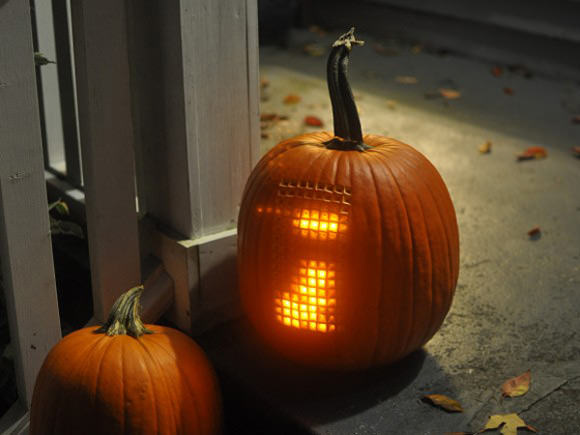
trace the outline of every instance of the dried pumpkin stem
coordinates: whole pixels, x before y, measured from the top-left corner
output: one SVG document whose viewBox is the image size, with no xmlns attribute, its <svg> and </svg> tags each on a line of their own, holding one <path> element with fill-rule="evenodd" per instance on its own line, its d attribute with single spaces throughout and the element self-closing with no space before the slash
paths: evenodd
<svg viewBox="0 0 580 435">
<path fill-rule="evenodd" d="M 139 316 L 140 302 L 140 298 L 144 288 L 142 285 L 133 288 L 124 293 L 117 299 L 112 308 L 108 318 L 104 325 L 95 331 L 95 333 L 104 333 L 109 336 L 122 335 L 129 335 L 133 337 L 138 338 L 144 334 L 150 334 L 154 332 L 146 328 Z"/>
<path fill-rule="evenodd" d="M 327 80 L 332 106 L 335 137 L 324 144 L 330 149 L 363 151 L 371 148 L 363 142 L 362 132 L 358 112 L 350 86 L 347 78 L 349 55 L 353 45 L 364 45 L 363 41 L 356 40 L 353 27 L 350 31 L 340 36 L 334 43 L 327 62 Z"/>
</svg>

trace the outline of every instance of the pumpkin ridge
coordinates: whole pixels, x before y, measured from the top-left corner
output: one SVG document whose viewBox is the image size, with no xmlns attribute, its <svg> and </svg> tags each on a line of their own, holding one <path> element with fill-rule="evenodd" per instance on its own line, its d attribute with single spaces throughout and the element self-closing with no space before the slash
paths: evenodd
<svg viewBox="0 0 580 435">
<path fill-rule="evenodd" d="M 101 356 L 98 360 L 100 362 L 96 372 L 94 372 L 94 377 L 89 378 L 90 384 L 89 382 L 84 386 L 88 389 L 93 385 L 91 385 L 94 381 L 94 387 L 90 392 L 93 410 L 96 405 L 96 400 L 98 388 L 98 378 L 102 361 L 102 354 L 111 344 L 111 342 L 107 342 L 104 335 L 100 339 L 93 343 L 91 347 L 83 352 L 84 358 L 79 359 L 77 374 L 78 377 L 80 373 L 81 378 L 85 378 L 86 374 L 93 372 L 94 367 L 91 363 L 95 357 Z M 83 337 L 81 335 L 78 340 L 81 341 Z M 83 331 L 79 334 L 83 334 L 88 331 Z M 58 408 L 61 409 L 60 405 Z"/>
<path fill-rule="evenodd" d="M 91 372 L 93 368 L 91 364 L 92 358 L 98 355 L 100 351 L 99 346 L 103 346 L 107 343 L 101 339 L 93 343 L 86 349 L 82 349 L 78 352 L 83 356 L 79 357 L 78 366 L 74 364 L 77 377 L 85 378 L 85 373 Z M 83 335 L 88 331 L 84 330 L 78 331 L 79 337 L 69 337 L 76 341 L 83 342 Z M 89 393 L 94 405 L 96 395 L 94 390 Z M 59 394 L 68 393 L 65 389 L 57 388 Z M 87 390 L 90 385 L 88 383 L 84 385 Z M 60 404 L 56 409 L 64 409 Z M 57 421 L 61 418 L 57 415 L 56 415 Z M 67 354 L 63 354 L 63 357 L 66 358 Z M 79 344 L 75 342 L 75 346 L 79 346 Z M 61 432 L 54 432 L 55 434 L 59 434 Z M 54 428 L 56 431 L 56 422 Z M 79 388 L 83 388 L 82 384 Z M 72 333 L 76 335 L 76 332 Z"/>
<path fill-rule="evenodd" d="M 445 290 L 451 292 L 451 296 L 444 295 L 444 299 L 443 303 L 445 307 L 444 311 L 440 309 L 436 311 L 447 313 L 450 307 L 456 283 L 456 275 L 453 270 L 453 264 L 451 240 L 448 229 L 441 213 L 440 204 L 435 198 L 431 183 L 424 183 L 430 194 L 431 199 L 434 205 L 435 210 L 444 234 L 446 250 L 446 272 L 447 280 Z M 435 319 L 435 324 L 433 324 L 427 336 L 427 340 L 433 336 L 443 320 Z"/>
<path fill-rule="evenodd" d="M 424 229 L 425 237 L 430 241 L 427 245 L 425 262 L 428 273 L 423 270 L 421 265 L 418 261 L 414 260 L 413 265 L 413 289 L 414 299 L 413 323 L 412 330 L 417 331 L 417 322 L 421 322 L 421 317 L 426 310 L 420 310 L 418 314 L 416 311 L 418 302 L 416 296 L 418 292 L 416 287 L 421 285 L 421 281 L 420 277 L 423 275 L 428 276 L 428 292 L 431 296 L 432 288 L 432 274 L 431 243 L 428 236 L 428 228 L 425 223 L 425 215 L 421 200 L 421 195 L 416 194 L 416 186 L 414 183 L 409 190 L 411 190 L 410 199 L 416 206 L 420 214 L 421 219 L 417 219 L 421 228 L 414 229 L 411 219 L 409 222 L 412 227 L 413 241 L 413 249 L 416 250 L 419 235 L 417 235 L 419 229 Z M 406 347 L 409 349 L 414 349 L 423 344 L 419 339 L 420 336 L 415 333 L 410 335 L 409 342 Z M 403 174 L 407 173 L 405 166 L 400 164 L 400 162 L 393 163 L 400 169 Z M 430 297 L 429 299 L 429 305 L 433 304 Z M 432 307 L 431 305 L 428 311 L 431 311 Z M 426 323 L 430 325 L 430 320 Z"/>
<path fill-rule="evenodd" d="M 110 341 L 108 342 L 103 350 L 98 361 L 98 365 L 95 376 L 96 383 L 95 384 L 95 390 L 92 397 L 95 402 L 93 408 L 96 409 L 99 405 L 97 401 L 98 394 L 101 388 L 102 379 L 101 378 L 103 374 L 102 366 L 110 351 L 115 341 L 115 337 L 109 337 Z M 88 363 L 89 369 L 92 369 L 90 362 L 91 362 L 91 359 L 88 359 Z M 103 336 L 103 340 L 106 336 Z M 103 406 L 102 404 L 99 406 Z M 98 423 L 101 424 L 101 422 Z"/>
<path fill-rule="evenodd" d="M 385 289 L 385 282 L 382 278 L 381 295 L 379 302 L 378 308 L 383 314 L 385 311 L 384 304 L 392 306 L 391 301 L 394 295 L 390 289 Z M 374 359 L 381 360 L 381 354 L 395 354 L 400 351 L 398 345 L 399 340 L 390 339 L 388 343 L 388 348 L 385 348 L 383 341 L 381 344 L 380 353 L 375 352 Z M 392 177 L 387 168 L 381 152 L 377 154 L 378 150 L 370 150 L 369 152 L 375 151 L 374 158 L 381 164 L 374 168 L 375 170 L 380 169 L 383 173 L 382 177 Z M 383 219 L 387 214 L 381 198 L 377 197 L 377 200 L 382 218 L 379 223 L 380 225 L 381 235 L 383 232 L 383 227 L 384 223 Z M 392 313 L 397 316 L 392 323 L 397 331 L 401 331 L 400 327 L 402 316 L 400 312 L 398 313 Z M 385 337 L 390 335 L 384 333 L 386 326 L 382 320 L 378 326 L 379 336 Z M 398 227 L 397 232 L 400 238 L 402 233 L 400 221 L 397 216 L 394 217 Z M 390 184 L 391 193 L 397 193 L 401 196 L 398 187 L 394 187 Z M 381 262 L 381 274 L 384 275 L 384 268 L 385 256 L 383 256 Z M 376 180 L 377 174 L 373 172 L 373 177 L 375 181 L 375 185 L 380 185 Z M 382 250 L 386 241 L 384 236 L 381 245 Z M 396 297 L 400 297 L 399 293 Z"/>
<path fill-rule="evenodd" d="M 157 355 L 151 352 L 148 346 L 156 346 L 162 349 L 167 354 L 171 356 L 171 352 L 168 351 L 156 341 L 152 341 L 146 344 L 140 341 L 142 348 L 149 358 L 142 358 L 146 362 L 148 374 L 151 374 L 150 368 L 152 363 L 154 371 L 157 375 L 152 385 L 158 386 L 159 379 L 162 379 L 160 392 L 155 387 L 155 397 L 161 396 L 169 397 L 173 400 L 168 400 L 171 411 L 169 419 L 174 429 L 174 433 L 177 427 L 176 414 L 174 404 L 178 402 L 173 394 L 174 390 L 173 386 L 167 376 L 165 376 L 166 372 L 163 368 L 163 364 L 158 359 Z M 156 408 L 157 414 L 156 419 L 157 421 L 162 414 L 167 420 L 167 416 L 162 407 L 158 407 L 158 401 L 156 401 Z M 182 376 L 183 374 L 178 364 L 177 369 Z M 168 421 L 163 421 L 164 426 L 168 424 Z M 184 382 L 188 385 L 188 391 L 190 387 L 188 382 Z M 195 410 L 198 411 L 194 405 Z"/>
<path fill-rule="evenodd" d="M 141 358 L 145 366 L 145 370 L 143 370 L 147 375 L 149 379 L 150 385 L 152 386 L 152 390 L 155 391 L 155 387 L 153 387 L 154 383 L 154 378 L 151 372 L 149 362 L 145 358 Z M 155 412 L 153 412 L 154 416 L 154 432 L 159 432 L 159 409 L 158 411 L 159 402 L 154 400 L 155 406 Z M 145 344 L 142 340 L 138 340 L 137 343 L 147 355 L 151 358 L 153 358 L 147 348 Z"/>
<path fill-rule="evenodd" d="M 419 345 L 425 342 L 434 322 L 434 311 L 435 307 L 434 302 L 434 271 L 432 238 L 430 236 L 430 227 L 426 220 L 426 216 L 423 195 L 417 195 L 417 201 L 419 208 L 421 211 L 421 222 L 424 227 L 426 237 L 428 241 L 427 245 L 427 252 L 428 274 L 429 278 L 428 283 L 429 292 L 425 293 L 429 295 L 429 303 L 430 307 L 427 311 L 429 312 L 428 327 L 425 328 L 425 331 L 419 341 Z"/>
<path fill-rule="evenodd" d="M 371 164 L 370 159 L 366 159 L 368 170 L 373 180 L 372 184 L 375 194 L 373 195 L 373 199 L 379 212 L 378 227 L 379 228 L 378 232 L 379 244 L 381 248 L 380 269 L 380 274 L 381 276 L 380 281 L 381 285 L 378 298 L 378 303 L 376 304 L 377 318 L 377 326 L 375 329 L 378 331 L 381 327 L 382 323 L 381 309 L 384 297 L 385 297 L 384 287 L 385 283 L 384 278 L 384 270 L 382 266 L 384 260 L 383 249 L 384 238 L 383 237 L 383 224 L 382 226 L 383 211 L 377 187 L 377 178 L 374 170 Z M 377 361 L 377 354 L 379 350 L 379 338 L 381 334 L 377 332 L 375 338 L 375 342 L 374 351 L 372 357 L 372 361 Z M 392 339 L 389 343 L 390 347 L 392 347 Z"/>
<path fill-rule="evenodd" d="M 415 300 L 414 296 L 415 276 L 414 278 L 415 263 L 413 259 L 415 247 L 414 236 L 409 214 L 408 206 L 406 202 L 400 185 L 390 165 L 390 160 L 381 151 L 380 155 L 385 162 L 384 166 L 388 172 L 393 182 L 393 185 L 396 186 L 406 223 L 406 232 L 400 231 L 400 236 L 407 235 L 406 240 L 402 240 L 403 244 L 408 250 L 408 260 L 409 273 L 407 278 L 409 282 L 409 288 L 412 290 L 408 294 L 410 301 L 409 317 L 404 327 L 399 329 L 401 331 L 406 331 L 405 338 L 400 341 L 397 357 L 404 356 L 407 352 L 408 347 L 411 334 L 412 325 L 414 324 Z M 400 229 L 402 222 L 398 219 Z M 401 314 L 400 319 L 405 320 Z"/>
<path fill-rule="evenodd" d="M 188 393 L 192 400 L 192 402 L 196 404 L 196 406 L 192 406 L 194 407 L 197 418 L 196 419 L 198 426 L 199 433 L 203 433 L 202 431 L 203 427 L 201 426 L 203 421 L 199 413 L 199 408 L 197 404 L 204 400 L 198 396 L 189 382 L 184 382 L 187 386 Z M 162 349 L 166 354 L 170 355 L 173 353 L 165 347 L 161 342 L 156 342 L 155 345 Z M 185 374 L 178 363 L 177 368 L 179 372 L 182 377 L 189 380 L 189 377 L 185 375 Z"/>
<path fill-rule="evenodd" d="M 56 435 L 58 435 L 57 426 L 59 419 L 58 410 L 63 408 L 60 406 L 48 406 L 46 401 L 41 401 L 40 405 L 42 408 L 40 409 L 41 413 L 46 414 L 47 412 L 52 413 L 52 424 L 44 428 L 47 432 Z M 64 398 L 67 392 L 65 389 L 57 388 L 53 388 L 52 385 L 61 381 L 51 377 L 49 378 L 43 375 L 43 380 L 48 383 L 43 386 L 46 390 L 50 389 L 58 396 L 54 398 L 54 403 L 59 404 L 64 401 Z M 62 354 L 51 355 L 50 361 L 45 361 L 45 365 L 47 362 L 51 365 L 59 367 L 63 364 L 61 360 L 67 360 L 67 354 L 61 353 Z M 79 334 L 82 332 L 73 332 L 71 335 L 64 337 L 64 339 L 68 339 L 68 341 L 77 339 L 73 334 Z M 86 354 L 83 352 L 79 357 L 79 359 Z M 90 352 L 96 345 L 90 346 Z M 53 412 L 55 408 L 57 412 Z M 44 417 L 40 420 L 44 421 Z M 39 386 L 43 392 L 42 387 Z"/>
</svg>

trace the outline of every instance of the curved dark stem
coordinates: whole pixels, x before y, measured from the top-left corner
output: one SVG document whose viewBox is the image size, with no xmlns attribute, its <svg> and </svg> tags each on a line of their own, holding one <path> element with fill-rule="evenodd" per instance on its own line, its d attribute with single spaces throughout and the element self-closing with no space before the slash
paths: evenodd
<svg viewBox="0 0 580 435">
<path fill-rule="evenodd" d="M 347 76 L 350 50 L 353 45 L 363 45 L 362 41 L 355 40 L 353 27 L 349 32 L 343 35 L 334 43 L 327 62 L 327 79 L 330 97 L 332 105 L 334 125 L 334 133 L 336 137 L 325 143 L 326 147 L 331 149 L 363 151 L 371 147 L 364 144 L 360 122 L 357 109 Z"/>
</svg>

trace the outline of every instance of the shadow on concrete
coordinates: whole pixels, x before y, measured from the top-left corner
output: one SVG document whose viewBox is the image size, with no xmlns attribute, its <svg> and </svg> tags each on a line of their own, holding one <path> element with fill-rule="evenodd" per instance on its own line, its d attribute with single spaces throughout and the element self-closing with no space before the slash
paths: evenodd
<svg viewBox="0 0 580 435">
<path fill-rule="evenodd" d="M 427 359 L 429 367 L 437 363 L 422 350 L 417 351 L 395 364 L 358 372 L 335 372 L 308 368 L 286 360 L 268 348 L 259 339 L 247 320 L 243 319 L 228 324 L 199 339 L 218 371 L 223 390 L 227 425 L 231 433 L 240 433 L 251 428 L 252 433 L 309 433 L 314 427 L 341 420 L 376 406 L 395 396 L 411 384 L 423 369 Z"/>
</svg>

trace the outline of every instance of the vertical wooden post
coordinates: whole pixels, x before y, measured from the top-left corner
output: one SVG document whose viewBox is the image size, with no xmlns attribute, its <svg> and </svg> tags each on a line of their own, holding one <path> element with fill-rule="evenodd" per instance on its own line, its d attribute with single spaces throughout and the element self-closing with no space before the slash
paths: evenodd
<svg viewBox="0 0 580 435">
<path fill-rule="evenodd" d="M 237 210 L 246 178 L 259 152 L 258 104 L 257 13 L 256 0 L 235 0 L 227 2 L 208 0 L 182 1 L 154 2 L 146 21 L 142 20 L 134 50 L 135 68 L 146 71 L 137 78 L 139 116 L 143 133 L 138 139 L 143 149 L 143 160 L 148 178 L 146 183 L 147 209 L 150 214 L 187 238 L 194 239 L 236 227 Z M 141 41 L 150 39 L 153 33 L 158 39 L 145 46 Z M 143 10 L 133 7 L 136 13 L 143 15 Z"/>
<path fill-rule="evenodd" d="M 95 319 L 103 321 L 115 300 L 122 292 L 141 281 L 135 193 L 135 171 L 128 57 L 125 0 L 79 0 L 71 2 L 80 135 L 86 201 L 86 207 Z"/>
<path fill-rule="evenodd" d="M 175 283 L 175 302 L 170 317 L 180 328 L 191 331 L 192 323 L 204 322 L 202 312 L 213 318 L 219 306 L 229 306 L 236 284 L 234 280 L 218 281 L 217 276 L 233 278 L 235 274 L 235 248 L 235 231 L 239 204 L 246 179 L 259 156 L 259 104 L 257 0 L 236 0 L 228 1 L 202 0 L 156 1 L 144 3 L 138 0 L 129 0 L 132 26 L 130 37 L 133 97 L 136 123 L 136 140 L 146 176 L 140 186 L 145 193 L 148 214 L 163 226 L 162 234 L 154 240 L 155 254 L 161 258 Z M 212 248 L 203 249 L 205 243 L 212 243 Z"/>
<path fill-rule="evenodd" d="M 27 408 L 30 403 L 37 373 L 48 351 L 60 339 L 60 327 L 53 264 L 44 173 L 33 51 L 29 1 L 9 0 L 0 3 L 0 27 L 2 34 L 0 41 L 0 154 L 0 254 L 12 341 L 15 351 L 17 383 L 21 400 Z"/>
</svg>

